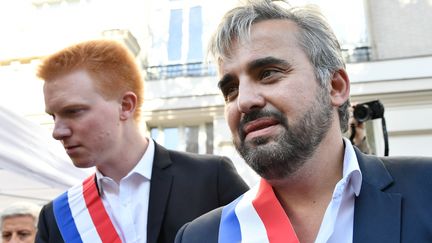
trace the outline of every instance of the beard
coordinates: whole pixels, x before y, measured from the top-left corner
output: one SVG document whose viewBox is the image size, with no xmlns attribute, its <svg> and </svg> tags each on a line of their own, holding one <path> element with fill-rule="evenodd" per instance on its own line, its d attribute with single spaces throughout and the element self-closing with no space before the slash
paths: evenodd
<svg viewBox="0 0 432 243">
<path fill-rule="evenodd" d="M 313 154 L 329 130 L 333 120 L 332 115 L 332 108 L 328 94 L 324 90 L 320 90 L 313 104 L 295 124 L 290 124 L 284 114 L 276 110 L 266 110 L 256 109 L 245 115 L 240 122 L 239 129 L 239 141 L 233 141 L 237 150 L 249 166 L 263 178 L 269 180 L 275 180 L 287 178 L 299 169 Z M 244 124 L 262 117 L 271 117 L 277 120 L 284 129 L 282 133 L 275 137 L 257 137 L 246 143 L 243 130 Z"/>
</svg>

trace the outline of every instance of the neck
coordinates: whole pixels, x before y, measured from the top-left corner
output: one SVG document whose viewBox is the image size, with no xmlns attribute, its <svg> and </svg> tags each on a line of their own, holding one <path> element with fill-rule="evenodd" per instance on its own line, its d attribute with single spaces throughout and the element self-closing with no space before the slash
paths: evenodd
<svg viewBox="0 0 432 243">
<path fill-rule="evenodd" d="M 318 232 L 325 212 L 328 205 L 331 200 L 334 189 L 337 183 L 342 177 L 344 149 L 342 137 L 340 133 L 339 127 L 332 127 L 317 149 L 312 157 L 297 171 L 285 179 L 274 181 L 269 181 L 273 188 L 277 197 L 293 225 L 301 242 L 313 242 Z"/>
<path fill-rule="evenodd" d="M 121 137 L 120 140 L 121 140 L 120 145 L 117 149 L 113 149 L 112 158 L 104 163 L 97 167 L 98 169 L 103 175 L 111 178 L 118 183 L 124 177 L 136 166 L 141 159 L 147 149 L 149 142 L 139 131 L 135 131 L 131 132 L 128 132 L 127 135 Z"/>
</svg>

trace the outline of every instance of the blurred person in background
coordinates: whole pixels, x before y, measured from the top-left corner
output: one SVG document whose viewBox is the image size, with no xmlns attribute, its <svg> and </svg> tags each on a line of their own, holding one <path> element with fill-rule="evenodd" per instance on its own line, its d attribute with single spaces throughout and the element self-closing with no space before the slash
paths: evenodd
<svg viewBox="0 0 432 243">
<path fill-rule="evenodd" d="M 31 243 L 35 242 L 35 238 L 37 230 L 38 215 L 39 215 L 41 207 L 35 204 L 27 202 L 18 202 L 11 205 L 4 209 L 0 214 L 0 224 L 2 236 L 2 243 Z"/>
<path fill-rule="evenodd" d="M 349 112 L 349 128 L 345 136 L 350 139 L 351 143 L 361 150 L 363 153 L 368 154 L 372 154 L 371 150 L 367 137 L 366 127 L 366 123 L 364 122 L 360 122 L 356 119 L 355 119 L 353 114 L 354 108 L 357 103 L 353 103 L 350 105 Z"/>
</svg>

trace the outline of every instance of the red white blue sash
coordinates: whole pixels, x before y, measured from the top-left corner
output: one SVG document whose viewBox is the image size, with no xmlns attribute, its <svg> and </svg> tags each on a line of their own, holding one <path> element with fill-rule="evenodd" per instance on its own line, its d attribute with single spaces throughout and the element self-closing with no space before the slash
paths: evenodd
<svg viewBox="0 0 432 243">
<path fill-rule="evenodd" d="M 57 224 L 65 243 L 82 243 L 86 242 L 93 243 L 121 243 L 121 239 L 115 229 L 99 195 L 94 174 L 88 178 L 80 185 L 71 188 L 53 201 L 53 208 L 55 217 Z"/>
<path fill-rule="evenodd" d="M 270 184 L 261 178 L 259 186 L 256 186 L 234 201 L 223 208 L 219 230 L 219 243 L 232 243 L 236 242 L 253 243 L 300 243 L 292 226 L 290 221 L 281 205 L 277 199 Z"/>
</svg>

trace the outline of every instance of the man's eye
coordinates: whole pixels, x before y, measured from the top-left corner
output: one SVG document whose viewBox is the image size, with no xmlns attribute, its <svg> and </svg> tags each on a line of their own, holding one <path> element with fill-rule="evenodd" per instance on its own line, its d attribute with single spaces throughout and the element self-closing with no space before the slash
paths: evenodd
<svg viewBox="0 0 432 243">
<path fill-rule="evenodd" d="M 66 110 L 65 114 L 66 113 L 68 115 L 76 115 L 82 112 L 83 110 L 84 109 L 80 109 L 76 108 L 78 109 L 72 109 Z"/>
<path fill-rule="evenodd" d="M 2 235 L 2 239 L 6 241 L 10 240 L 12 235 L 13 234 L 7 233 L 3 233 Z"/>
<path fill-rule="evenodd" d="M 18 232 L 19 239 L 20 238 L 22 239 L 28 237 L 31 235 L 31 232 Z"/>
<path fill-rule="evenodd" d="M 71 109 L 67 111 L 68 113 L 73 114 L 77 113 L 81 110 L 77 109 Z"/>
<path fill-rule="evenodd" d="M 266 70 L 262 72 L 261 75 L 261 79 L 264 79 L 270 77 L 276 73 L 277 73 L 277 70 Z"/>
<path fill-rule="evenodd" d="M 238 87 L 236 86 L 231 86 L 223 89 L 223 91 L 222 91 L 226 102 L 228 102 L 234 100 L 238 94 Z"/>
</svg>

